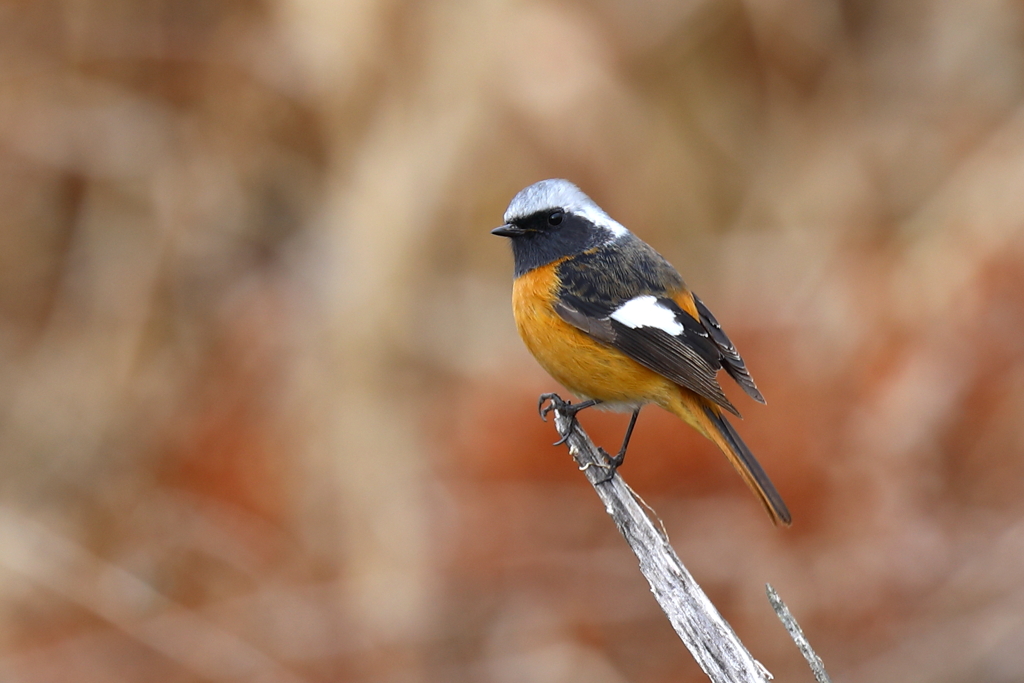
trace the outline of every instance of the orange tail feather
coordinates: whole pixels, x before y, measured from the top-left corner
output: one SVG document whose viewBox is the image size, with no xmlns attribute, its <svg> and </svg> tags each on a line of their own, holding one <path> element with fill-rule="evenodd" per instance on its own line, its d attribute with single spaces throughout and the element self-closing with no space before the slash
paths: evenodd
<svg viewBox="0 0 1024 683">
<path fill-rule="evenodd" d="M 666 407 L 700 431 L 717 445 L 723 451 L 737 471 L 762 503 L 775 524 L 790 525 L 792 520 L 788 509 L 778 492 L 761 466 L 735 430 L 717 407 L 694 395 L 687 396 L 688 391 L 683 388 L 680 403 Z"/>
</svg>

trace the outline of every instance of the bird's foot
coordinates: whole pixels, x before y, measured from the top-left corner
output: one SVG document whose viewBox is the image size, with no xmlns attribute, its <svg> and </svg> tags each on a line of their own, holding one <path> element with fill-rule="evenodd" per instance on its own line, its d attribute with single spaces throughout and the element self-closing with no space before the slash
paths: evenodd
<svg viewBox="0 0 1024 683">
<path fill-rule="evenodd" d="M 554 393 L 546 393 L 539 396 L 538 407 L 538 411 L 542 420 L 547 421 L 547 415 L 556 410 L 566 415 L 570 418 L 571 424 L 575 422 L 577 413 L 584 409 L 597 405 L 600 401 L 593 399 L 588 400 L 575 404 L 564 400 L 558 395 Z M 554 445 L 556 446 L 564 444 L 567 440 L 572 431 L 571 426 Z"/>
<path fill-rule="evenodd" d="M 548 414 L 556 410 L 565 414 L 573 418 L 579 412 L 602 402 L 596 399 L 589 399 L 576 404 L 563 400 L 558 394 L 552 393 L 546 393 L 539 396 L 538 406 L 538 410 L 542 419 L 546 422 Z"/>
<path fill-rule="evenodd" d="M 605 463 L 588 463 L 588 466 L 594 464 L 604 470 L 602 477 L 593 483 L 600 484 L 606 483 L 614 477 L 617 470 L 623 463 L 625 452 L 623 451 L 616 456 L 612 456 L 602 448 L 598 446 L 598 452 L 608 461 Z"/>
<path fill-rule="evenodd" d="M 538 402 L 538 411 L 540 416 L 543 421 L 547 421 L 548 414 L 556 410 L 567 412 L 572 407 L 570 403 L 563 400 L 557 393 L 545 393 L 540 395 Z"/>
</svg>

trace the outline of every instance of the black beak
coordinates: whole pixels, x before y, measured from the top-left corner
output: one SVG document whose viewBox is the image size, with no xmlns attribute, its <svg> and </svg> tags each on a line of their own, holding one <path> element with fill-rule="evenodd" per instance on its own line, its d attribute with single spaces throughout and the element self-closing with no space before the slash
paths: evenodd
<svg viewBox="0 0 1024 683">
<path fill-rule="evenodd" d="M 525 230 L 513 224 L 507 224 L 498 227 L 492 230 L 490 234 L 507 237 L 515 237 L 525 234 Z"/>
</svg>

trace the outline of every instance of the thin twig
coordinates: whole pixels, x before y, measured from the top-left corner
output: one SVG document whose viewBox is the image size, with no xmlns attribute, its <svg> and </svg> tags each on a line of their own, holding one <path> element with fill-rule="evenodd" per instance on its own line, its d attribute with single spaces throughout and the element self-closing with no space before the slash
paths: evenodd
<svg viewBox="0 0 1024 683">
<path fill-rule="evenodd" d="M 637 502 L 631 491 L 618 474 L 607 476 L 607 460 L 582 429 L 574 418 L 558 409 L 563 404 L 555 401 L 555 424 L 560 434 L 568 445 L 570 452 L 595 489 L 618 528 L 638 558 L 641 571 L 650 584 L 652 592 L 674 628 L 699 665 L 713 683 L 764 683 L 772 678 L 770 673 L 755 660 L 692 577 L 665 538 Z"/>
<path fill-rule="evenodd" d="M 769 600 L 778 617 L 803 655 L 811 669 L 817 683 L 832 683 L 828 675 L 821 659 L 815 652 L 809 643 L 798 623 L 771 584 L 766 584 L 766 591 Z"/>
</svg>

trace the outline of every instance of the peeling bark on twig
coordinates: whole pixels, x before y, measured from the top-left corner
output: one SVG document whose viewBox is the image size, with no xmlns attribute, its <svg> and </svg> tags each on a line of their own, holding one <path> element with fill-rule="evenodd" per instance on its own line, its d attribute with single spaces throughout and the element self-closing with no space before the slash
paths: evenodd
<svg viewBox="0 0 1024 683">
<path fill-rule="evenodd" d="M 770 584 L 766 584 L 766 592 L 770 603 L 781 621 L 809 665 L 817 683 L 832 683 L 826 671 L 823 662 L 811 646 L 799 625 L 775 590 Z"/>
<path fill-rule="evenodd" d="M 702 669 L 714 683 L 764 683 L 772 678 L 770 673 L 754 659 L 684 566 L 667 540 L 644 511 L 631 490 L 617 474 L 607 479 L 606 457 L 597 448 L 574 419 L 555 408 L 555 425 L 566 442 L 572 455 L 596 490 L 606 509 L 638 558 L 641 571 L 650 584 L 652 592 L 675 630 Z"/>
</svg>

